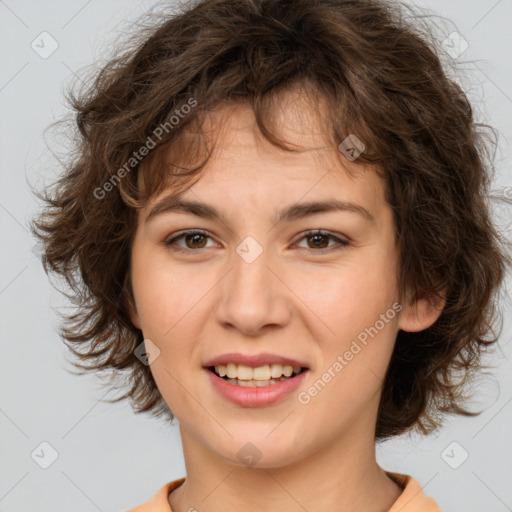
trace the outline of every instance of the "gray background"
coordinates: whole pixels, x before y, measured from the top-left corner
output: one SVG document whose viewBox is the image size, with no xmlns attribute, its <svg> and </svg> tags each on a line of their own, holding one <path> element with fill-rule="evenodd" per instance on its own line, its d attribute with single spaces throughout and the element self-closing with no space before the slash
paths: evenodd
<svg viewBox="0 0 512 512">
<path fill-rule="evenodd" d="M 40 187 L 61 169 L 42 139 L 43 129 L 64 113 L 62 91 L 76 72 L 104 55 L 119 30 L 131 29 L 130 23 L 155 2 L 100 0 L 46 1 L 0 0 L 0 173 L 0 222 L 2 237 L 0 256 L 1 367 L 0 382 L 0 511 L 123 511 L 147 500 L 166 482 L 185 475 L 178 428 L 133 413 L 127 402 L 114 405 L 100 402 L 106 391 L 95 377 L 73 375 L 62 343 L 57 334 L 58 310 L 69 307 L 64 298 L 51 286 L 39 262 L 27 224 L 37 207 L 27 183 Z M 512 511 L 512 370 L 511 301 L 504 297 L 505 323 L 499 347 L 488 360 L 492 374 L 477 385 L 475 403 L 487 409 L 477 418 L 449 418 L 445 427 L 432 437 L 406 436 L 378 446 L 378 460 L 385 469 L 413 475 L 438 502 L 444 512 Z M 512 0 L 468 0 L 418 1 L 414 3 L 432 9 L 445 18 L 446 35 L 457 30 L 470 46 L 458 60 L 467 71 L 464 84 L 480 120 L 495 126 L 500 134 L 500 149 L 496 157 L 496 195 L 512 192 L 511 148 L 512 122 Z M 43 31 L 48 31 L 60 46 L 45 60 L 31 48 L 31 42 Z M 45 440 L 58 452 L 58 458 L 45 470 L 30 455 Z M 38 462 L 50 461 L 51 452 L 44 448 Z M 500 214 L 512 218 L 511 210 L 497 203 Z M 508 290 L 512 289 L 509 275 Z"/>
</svg>

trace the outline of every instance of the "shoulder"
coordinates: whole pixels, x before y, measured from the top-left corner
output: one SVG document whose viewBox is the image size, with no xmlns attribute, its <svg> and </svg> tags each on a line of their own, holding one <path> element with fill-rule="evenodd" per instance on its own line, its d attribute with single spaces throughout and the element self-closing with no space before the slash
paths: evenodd
<svg viewBox="0 0 512 512">
<path fill-rule="evenodd" d="M 168 497 L 170 492 L 180 486 L 185 480 L 185 478 L 181 478 L 165 484 L 146 502 L 125 512 L 172 512 L 171 508 L 168 501 Z"/>
<path fill-rule="evenodd" d="M 397 500 L 389 510 L 388 512 L 442 512 L 437 503 L 432 498 L 427 496 L 424 491 L 419 482 L 410 476 L 391 472 L 386 472 L 388 476 L 394 480 L 403 489 L 402 493 Z"/>
</svg>

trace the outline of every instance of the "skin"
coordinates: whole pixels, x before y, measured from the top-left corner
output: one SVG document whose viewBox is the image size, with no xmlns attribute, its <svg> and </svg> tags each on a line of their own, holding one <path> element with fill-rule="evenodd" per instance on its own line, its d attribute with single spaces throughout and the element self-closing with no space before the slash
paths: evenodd
<svg viewBox="0 0 512 512">
<path fill-rule="evenodd" d="M 398 300 L 396 273 L 398 258 L 391 207 L 384 200 L 384 182 L 369 168 L 347 160 L 344 166 L 360 169 L 355 177 L 350 177 L 323 139 L 318 105 L 314 105 L 303 95 L 288 91 L 274 111 L 280 136 L 309 149 L 297 154 L 280 150 L 266 141 L 257 130 L 251 109 L 245 104 L 225 105 L 209 117 L 208 125 L 218 137 L 216 149 L 201 179 L 183 194 L 182 198 L 207 203 L 222 211 L 227 222 L 200 218 L 191 214 L 168 212 L 145 223 L 150 207 L 170 191 L 163 191 L 138 213 L 138 224 L 132 248 L 131 274 L 135 303 L 130 315 L 133 322 L 161 351 L 150 367 L 163 398 L 179 420 L 187 472 L 186 482 L 168 496 L 173 512 L 186 512 L 192 507 L 200 512 L 244 510 L 249 502 L 252 509 L 270 512 L 343 510 L 381 512 L 390 508 L 402 491 L 376 463 L 374 437 L 382 380 L 388 365 L 398 330 L 419 331 L 433 324 L 443 308 L 424 302 L 402 305 L 403 309 L 305 406 L 296 399 L 299 392 L 306 390 L 348 349 L 357 335 L 372 325 Z M 252 408 L 233 405 L 218 394 L 201 365 L 208 359 L 227 352 L 254 354 L 269 352 L 307 362 L 311 371 L 299 389 L 274 405 Z M 275 224 L 271 219 L 283 207 L 300 202 L 332 198 L 361 204 L 375 217 L 373 224 L 356 212 L 338 211 L 314 214 L 302 219 Z M 248 264 L 235 250 L 246 236 L 252 236 L 265 250 L 253 263 Z M 244 466 L 237 456 L 238 451 L 250 441 L 262 455 L 253 467 Z M 208 230 L 208 238 L 176 240 L 174 247 L 164 244 L 185 228 Z M 306 231 L 320 228 L 349 243 L 346 247 L 327 237 L 316 242 L 303 236 Z"/>
</svg>

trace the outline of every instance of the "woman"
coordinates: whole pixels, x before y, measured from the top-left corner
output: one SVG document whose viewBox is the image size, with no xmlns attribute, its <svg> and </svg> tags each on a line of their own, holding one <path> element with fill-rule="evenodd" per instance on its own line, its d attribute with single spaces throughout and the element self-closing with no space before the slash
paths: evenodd
<svg viewBox="0 0 512 512">
<path fill-rule="evenodd" d="M 463 91 L 445 75 L 433 41 L 405 17 L 400 4 L 371 0 L 242 0 L 204 0 L 191 4 L 139 36 L 141 42 L 104 67 L 89 90 L 73 101 L 81 137 L 77 158 L 62 177 L 33 230 L 45 242 L 44 268 L 67 277 L 80 308 L 64 332 L 70 348 L 89 370 L 128 370 L 127 394 L 137 411 L 179 419 L 187 477 L 167 483 L 147 502 L 131 511 L 301 510 L 440 511 L 413 477 L 383 470 L 375 460 L 375 443 L 415 428 L 426 434 L 440 427 L 443 413 L 465 414 L 463 385 L 479 364 L 480 349 L 495 341 L 493 300 L 509 263 L 484 201 L 490 168 L 485 159 L 485 140 L 475 128 L 471 107 Z"/>
</svg>

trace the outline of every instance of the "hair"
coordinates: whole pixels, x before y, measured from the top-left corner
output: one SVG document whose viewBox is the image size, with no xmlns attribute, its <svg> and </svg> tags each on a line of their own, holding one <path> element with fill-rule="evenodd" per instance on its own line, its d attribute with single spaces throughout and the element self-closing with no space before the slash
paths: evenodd
<svg viewBox="0 0 512 512">
<path fill-rule="evenodd" d="M 412 9 L 398 2 L 371 0 L 195 0 L 141 30 L 128 46 L 95 72 L 79 94 L 67 92 L 75 126 L 72 153 L 65 168 L 52 187 L 37 195 L 46 204 L 31 224 L 31 231 L 43 243 L 42 262 L 45 271 L 64 277 L 72 293 L 67 295 L 77 310 L 65 316 L 59 333 L 77 361 L 72 364 L 87 371 L 111 372 L 114 383 L 123 382 L 124 394 L 112 401 L 128 398 L 135 412 L 174 417 L 158 389 L 150 369 L 133 352 L 144 339 L 141 331 L 132 324 L 128 311 L 134 300 L 130 280 L 130 255 L 138 209 L 169 185 L 177 194 L 198 181 L 210 154 L 195 166 L 209 138 L 196 136 L 185 139 L 187 133 L 203 134 L 201 127 L 206 115 L 223 104 L 245 102 L 252 106 L 259 130 L 269 142 L 286 151 L 300 151 L 271 131 L 273 106 L 278 95 L 297 87 L 322 100 L 327 107 L 322 119 L 325 137 L 342 162 L 345 158 L 337 146 L 350 135 L 356 135 L 366 147 L 355 163 L 368 164 L 384 179 L 386 199 L 393 211 L 396 239 L 400 252 L 397 279 L 401 298 L 436 300 L 443 295 L 447 301 L 436 323 L 421 332 L 399 331 L 382 389 L 375 434 L 377 441 L 415 429 L 426 434 L 441 426 L 444 413 L 477 415 L 465 408 L 467 382 L 483 367 L 481 356 L 498 339 L 496 297 L 511 259 L 492 220 L 487 199 L 491 180 L 493 139 L 486 134 L 489 126 L 475 122 L 472 107 L 460 86 L 449 77 L 432 31 L 406 12 Z M 137 179 L 144 169 L 143 188 Z M 171 147 L 177 158 L 170 162 Z"/>
</svg>

